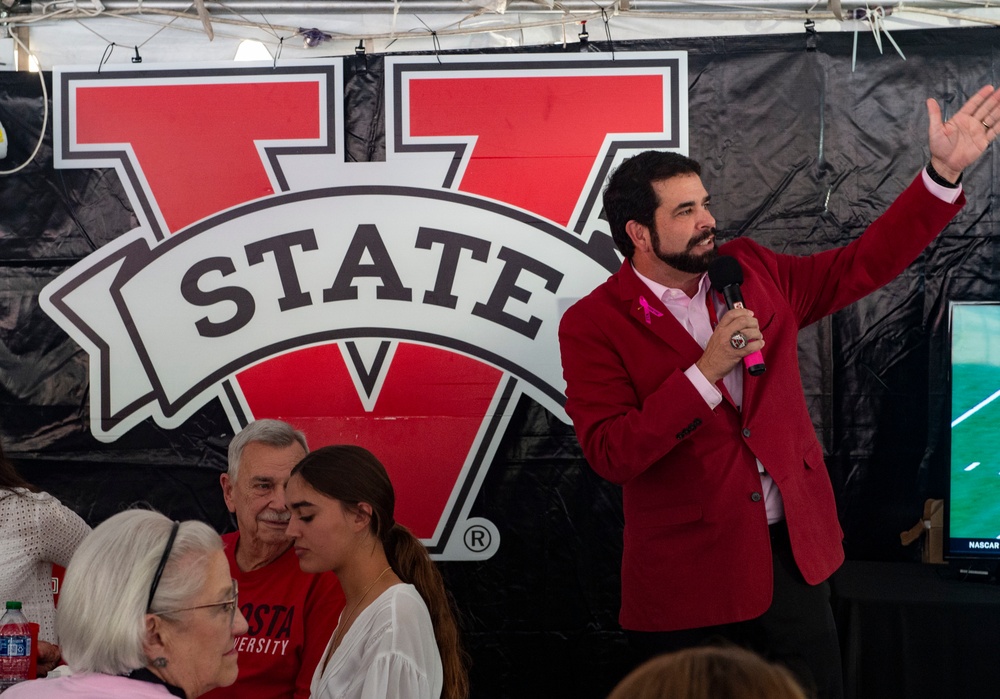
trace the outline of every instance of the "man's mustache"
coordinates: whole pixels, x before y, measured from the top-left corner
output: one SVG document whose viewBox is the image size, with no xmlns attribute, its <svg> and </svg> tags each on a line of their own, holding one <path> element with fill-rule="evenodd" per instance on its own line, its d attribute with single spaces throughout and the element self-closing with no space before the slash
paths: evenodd
<svg viewBox="0 0 1000 699">
<path fill-rule="evenodd" d="M 716 229 L 712 228 L 690 240 L 687 246 L 688 251 L 693 249 L 710 238 L 716 235 Z"/>
<path fill-rule="evenodd" d="M 290 513 L 284 512 L 286 513 L 269 513 L 263 514 L 258 517 L 259 520 L 272 523 L 287 524 L 290 520 Z"/>
</svg>

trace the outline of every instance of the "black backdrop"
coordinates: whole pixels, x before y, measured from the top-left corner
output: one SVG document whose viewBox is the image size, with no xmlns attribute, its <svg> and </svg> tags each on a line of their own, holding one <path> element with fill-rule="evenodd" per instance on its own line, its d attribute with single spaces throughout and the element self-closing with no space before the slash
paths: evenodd
<svg viewBox="0 0 1000 699">
<path fill-rule="evenodd" d="M 857 69 L 852 71 L 852 33 L 812 35 L 804 29 L 801 35 L 731 37 L 588 45 L 590 51 L 688 50 L 689 60 L 690 154 L 703 162 L 704 176 L 724 238 L 744 234 L 778 250 L 805 254 L 853 239 L 908 183 L 927 159 L 925 97 L 936 97 L 947 116 L 981 85 L 998 83 L 997 29 L 953 29 L 895 32 L 905 62 L 885 39 L 881 56 L 869 31 L 858 37 Z M 90 436 L 87 355 L 39 309 L 41 287 L 88 253 L 136 225 L 125 193 L 112 170 L 53 170 L 50 125 L 40 154 L 28 168 L 0 182 L 0 439 L 27 479 L 60 498 L 94 525 L 126 506 L 143 501 L 176 518 L 201 518 L 222 531 L 233 528 L 217 485 L 231 431 L 221 407 L 212 403 L 173 432 L 147 421 L 111 445 Z M 919 518 L 925 497 L 944 495 L 947 466 L 947 368 L 944 348 L 948 299 L 998 299 L 996 175 L 1000 151 L 995 147 L 964 175 L 969 204 L 924 255 L 890 286 L 800 334 L 804 384 L 838 498 L 849 558 L 896 561 L 918 555 L 899 545 L 899 533 Z M 571 430 L 529 399 L 523 397 L 471 513 L 495 522 L 503 536 L 499 552 L 487 562 L 441 564 L 461 611 L 475 697 L 603 697 L 625 670 L 625 644 L 616 623 L 621 524 L 620 491 L 590 473 Z M 347 157 L 359 161 L 384 159 L 383 60 L 372 55 L 346 59 Z M 23 162 L 34 146 L 42 121 L 42 93 L 37 75 L 0 72 L 0 118 L 10 133 L 11 153 L 0 167 Z M 618 99 L 627 110 L 627 96 L 595 95 L 594 99 Z"/>
</svg>

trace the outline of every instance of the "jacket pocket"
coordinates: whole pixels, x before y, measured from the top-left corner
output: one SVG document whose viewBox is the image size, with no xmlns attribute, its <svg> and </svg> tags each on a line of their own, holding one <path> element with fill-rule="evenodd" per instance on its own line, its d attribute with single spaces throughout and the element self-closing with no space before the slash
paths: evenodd
<svg viewBox="0 0 1000 699">
<path fill-rule="evenodd" d="M 818 443 L 814 443 L 806 452 L 804 459 L 805 467 L 810 470 L 821 470 L 825 469 L 825 461 L 823 455 L 822 448 Z"/>
<path fill-rule="evenodd" d="M 702 519 L 703 513 L 701 505 L 695 504 L 650 507 L 641 509 L 640 520 L 644 528 L 657 528 L 667 526 L 674 526 L 694 522 Z"/>
</svg>

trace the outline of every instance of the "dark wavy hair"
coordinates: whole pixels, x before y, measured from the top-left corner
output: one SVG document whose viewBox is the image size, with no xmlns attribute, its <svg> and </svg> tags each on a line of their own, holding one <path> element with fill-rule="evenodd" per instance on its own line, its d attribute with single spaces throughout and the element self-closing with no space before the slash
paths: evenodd
<svg viewBox="0 0 1000 699">
<path fill-rule="evenodd" d="M 421 542 L 405 527 L 394 521 L 395 496 L 393 486 L 383 465 L 370 451 L 354 445 L 333 445 L 317 449 L 302 459 L 291 471 L 291 475 L 299 475 L 316 491 L 342 502 L 345 507 L 356 511 L 359 503 L 368 503 L 372 509 L 369 525 L 370 531 L 381 541 L 389 563 L 398 577 L 416 588 L 428 607 L 442 661 L 444 680 L 442 699 L 466 699 L 469 694 L 467 670 L 467 657 L 461 646 L 459 628 L 452 602 L 439 571 Z"/>
<path fill-rule="evenodd" d="M 11 491 L 15 488 L 21 488 L 33 492 L 38 492 L 38 488 L 26 481 L 18 472 L 12 463 L 8 460 L 0 442 L 0 489 Z"/>
<path fill-rule="evenodd" d="M 697 161 L 674 152 L 645 151 L 626 160 L 613 172 L 606 185 L 603 196 L 604 211 L 609 223 L 613 239 L 619 250 L 627 259 L 631 259 L 636 249 L 626 230 L 627 224 L 631 219 L 652 229 L 654 225 L 655 212 L 660 203 L 651 183 L 682 175 L 693 174 L 701 176 L 701 167 Z"/>
</svg>

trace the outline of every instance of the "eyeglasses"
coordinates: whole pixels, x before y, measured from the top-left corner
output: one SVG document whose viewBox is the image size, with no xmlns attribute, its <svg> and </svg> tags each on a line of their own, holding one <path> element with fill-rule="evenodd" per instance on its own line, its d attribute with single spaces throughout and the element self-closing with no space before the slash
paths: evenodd
<svg viewBox="0 0 1000 699">
<path fill-rule="evenodd" d="M 229 612 L 230 618 L 230 626 L 233 623 L 238 605 L 238 582 L 232 578 L 232 597 L 225 601 L 183 608 L 153 612 L 155 614 L 168 614 L 199 609 L 218 607 L 222 607 Z"/>
<path fill-rule="evenodd" d="M 167 542 L 153 578 L 148 598 L 146 612 L 150 614 L 152 606 L 152 602 L 170 553 L 179 529 L 180 523 L 174 520 Z"/>
</svg>

